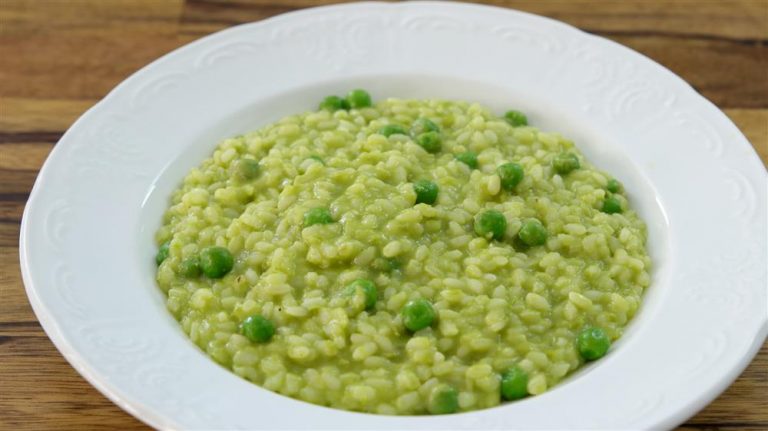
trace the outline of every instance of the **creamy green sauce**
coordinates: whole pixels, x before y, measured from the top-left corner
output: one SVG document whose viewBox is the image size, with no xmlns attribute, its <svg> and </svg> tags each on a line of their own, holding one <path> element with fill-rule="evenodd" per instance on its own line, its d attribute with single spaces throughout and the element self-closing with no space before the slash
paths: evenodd
<svg viewBox="0 0 768 431">
<path fill-rule="evenodd" d="M 619 182 L 589 163 L 570 140 L 520 123 L 519 117 L 499 117 L 480 105 L 454 101 L 389 99 L 366 107 L 338 106 L 288 117 L 252 133 L 222 141 L 211 157 L 189 173 L 174 194 L 157 235 L 158 244 L 169 242 L 156 278 L 167 299 L 167 306 L 193 342 L 219 363 L 258 385 L 288 396 L 331 407 L 383 414 L 436 414 L 487 408 L 518 397 L 543 393 L 584 364 L 584 358 L 603 348 L 599 339 L 578 339 L 584 329 L 598 327 L 609 340 L 616 340 L 636 312 L 650 280 L 645 225 L 630 206 Z M 435 316 L 429 321 L 420 308 L 415 330 L 407 329 L 414 317 L 403 310 L 411 300 L 428 302 Z M 209 256 L 212 246 L 232 255 L 231 268 Z M 431 203 L 414 184 L 425 180 L 437 187 Z M 522 177 L 515 181 L 515 174 L 498 168 L 508 162 L 522 167 Z M 356 280 L 366 280 L 373 286 L 353 285 Z M 503 216 L 482 216 L 490 210 Z"/>
</svg>

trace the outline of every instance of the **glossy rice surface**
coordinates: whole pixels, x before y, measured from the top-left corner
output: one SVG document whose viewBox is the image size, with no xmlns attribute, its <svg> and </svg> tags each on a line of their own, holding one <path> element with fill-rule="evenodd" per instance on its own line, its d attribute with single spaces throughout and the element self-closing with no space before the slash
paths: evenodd
<svg viewBox="0 0 768 431">
<path fill-rule="evenodd" d="M 175 192 L 156 237 L 158 244 L 170 241 L 169 256 L 158 266 L 157 282 L 167 297 L 167 305 L 191 340 L 217 362 L 246 379 L 275 392 L 324 406 L 382 414 L 427 414 L 432 390 L 446 384 L 458 391 L 459 412 L 500 405 L 500 374 L 516 365 L 528 373 L 528 393 L 541 395 L 582 365 L 575 339 L 584 327 L 599 326 L 615 341 L 638 309 L 650 280 L 645 227 L 623 192 L 610 193 L 605 189 L 612 176 L 591 165 L 569 139 L 528 126 L 515 127 L 481 105 L 457 101 L 388 99 L 362 109 L 310 112 L 288 117 L 256 131 L 220 142 L 211 156 L 190 172 Z M 235 257 L 234 269 L 221 279 L 181 276 L 179 264 L 209 246 L 226 247 Z M 376 132 L 386 124 L 400 124 L 407 132 L 419 118 L 428 118 L 440 127 L 441 150 L 433 155 L 416 144 L 413 136 L 397 134 L 386 137 Z M 401 309 L 411 299 L 431 300 L 438 317 L 430 327 L 411 333 L 403 327 Z M 507 220 L 506 235 L 498 241 L 478 236 L 474 228 L 475 217 L 489 208 L 502 212 Z M 270 319 L 277 331 L 268 343 L 254 343 L 240 333 L 240 323 L 255 313 Z M 549 234 L 543 246 L 524 247 L 516 237 L 523 221 L 532 218 L 540 220 Z M 373 308 L 365 311 L 365 295 L 344 295 L 344 288 L 359 277 L 374 281 L 379 296 Z M 502 189 L 496 168 L 507 161 L 521 164 L 525 178 L 512 190 Z M 426 178 L 440 186 L 435 205 L 416 204 L 413 182 Z M 580 168 L 563 175 L 556 174 L 551 161 L 564 151 L 579 157 Z M 334 223 L 304 226 L 304 213 L 315 207 L 329 207 Z M 246 158 L 259 161 L 259 175 L 249 180 L 237 174 L 239 160 Z M 622 203 L 623 213 L 607 214 L 600 210 L 608 194 Z M 478 169 L 472 169 L 454 157 L 469 150 L 477 153 Z"/>
</svg>

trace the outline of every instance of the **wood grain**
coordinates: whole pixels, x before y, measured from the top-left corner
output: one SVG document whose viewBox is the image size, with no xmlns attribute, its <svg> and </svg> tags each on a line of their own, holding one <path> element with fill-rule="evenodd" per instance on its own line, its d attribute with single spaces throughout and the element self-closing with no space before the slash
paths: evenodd
<svg viewBox="0 0 768 431">
<path fill-rule="evenodd" d="M 0 0 L 0 429 L 27 430 L 64 429 L 147 429 L 144 425 L 104 398 L 70 367 L 45 336 L 26 299 L 18 266 L 18 234 L 23 208 L 40 166 L 63 132 L 85 111 L 127 76 L 149 62 L 187 42 L 232 25 L 266 18 L 281 13 L 331 2 L 322 0 L 188 0 Z M 554 0 L 550 1 L 492 1 L 488 3 L 549 16 L 629 46 L 673 70 L 726 112 L 752 143 L 764 163 L 768 166 L 768 0 L 717 1 L 709 0 L 647 1 Z M 764 345 L 759 354 L 734 384 L 716 400 L 682 426 L 682 430 L 722 429 L 735 430 L 768 429 L 768 345 Z"/>
</svg>

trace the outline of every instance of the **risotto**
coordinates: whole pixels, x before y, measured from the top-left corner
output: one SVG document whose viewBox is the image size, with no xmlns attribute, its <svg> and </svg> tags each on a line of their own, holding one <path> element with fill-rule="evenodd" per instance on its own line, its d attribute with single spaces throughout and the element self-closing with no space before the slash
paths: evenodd
<svg viewBox="0 0 768 431">
<path fill-rule="evenodd" d="M 499 117 L 481 105 L 459 101 L 389 99 L 373 104 L 365 90 L 353 90 L 346 98 L 328 96 L 317 111 L 290 116 L 254 132 L 222 141 L 211 157 L 189 173 L 174 194 L 158 233 L 157 282 L 167 298 L 167 305 L 191 340 L 219 364 L 268 390 L 324 406 L 380 414 L 442 414 L 486 408 L 545 392 L 587 362 L 604 356 L 636 312 L 650 280 L 645 225 L 629 205 L 621 183 L 589 163 L 569 139 L 528 126 L 526 115 L 512 110 Z"/>
</svg>

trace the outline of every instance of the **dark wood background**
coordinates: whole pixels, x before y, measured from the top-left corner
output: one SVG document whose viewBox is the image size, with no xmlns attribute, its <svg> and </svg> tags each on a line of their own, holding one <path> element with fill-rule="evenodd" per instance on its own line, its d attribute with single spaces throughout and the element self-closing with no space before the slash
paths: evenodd
<svg viewBox="0 0 768 431">
<path fill-rule="evenodd" d="M 18 234 L 23 208 L 38 171 L 51 148 L 73 121 L 128 75 L 162 55 L 197 38 L 232 25 L 259 20 L 280 13 L 330 2 L 322 0 L 221 0 L 0 0 L 0 429 L 18 430 L 69 429 L 141 429 L 146 427 L 103 397 L 67 364 L 42 331 L 25 297 L 18 264 Z M 590 1 L 488 1 L 486 2 L 552 17 L 619 42 L 641 52 L 671 69 L 726 112 L 751 141 L 765 164 L 768 160 L 768 0 Z M 768 430 L 768 348 L 765 344 L 758 356 L 733 385 L 713 403 L 683 425 L 682 429 Z"/>
</svg>

